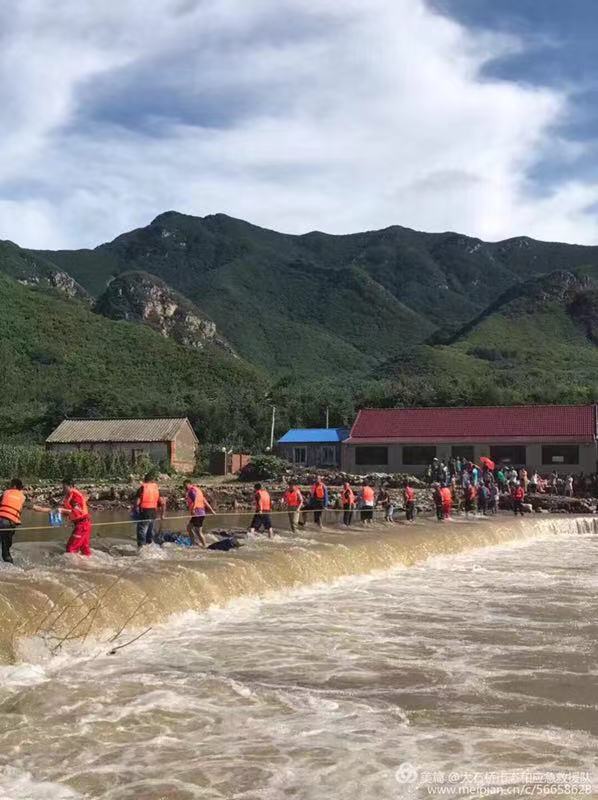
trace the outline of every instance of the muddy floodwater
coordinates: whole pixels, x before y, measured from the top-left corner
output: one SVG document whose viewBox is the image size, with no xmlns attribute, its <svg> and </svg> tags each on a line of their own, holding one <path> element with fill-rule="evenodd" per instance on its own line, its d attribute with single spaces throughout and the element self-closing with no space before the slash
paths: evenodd
<svg viewBox="0 0 598 800">
<path fill-rule="evenodd" d="M 212 552 L 169 545 L 136 551 L 133 526 L 124 516 L 120 525 L 97 527 L 91 560 L 63 554 L 66 530 L 22 533 L 14 547 L 16 566 L 0 565 L 0 800 L 159 800 L 280 800 L 377 800 L 438 797 L 598 797 L 598 524 L 593 518 L 536 516 L 517 521 L 511 517 L 440 524 L 431 521 L 342 532 L 331 514 L 323 533 L 308 527 L 295 538 L 283 529 L 273 540 L 249 539 L 239 551 Z M 244 527 L 249 517 L 229 517 L 225 524 Z M 96 514 L 96 522 L 119 520 Z"/>
</svg>

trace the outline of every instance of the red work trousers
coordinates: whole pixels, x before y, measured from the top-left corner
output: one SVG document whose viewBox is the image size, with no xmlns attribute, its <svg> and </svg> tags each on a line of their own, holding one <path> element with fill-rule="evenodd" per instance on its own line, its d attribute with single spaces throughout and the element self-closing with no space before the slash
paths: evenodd
<svg viewBox="0 0 598 800">
<path fill-rule="evenodd" d="M 67 553 L 79 553 L 85 556 L 91 556 L 90 542 L 92 530 L 92 526 L 91 519 L 87 518 L 76 522 L 71 536 L 67 542 L 66 549 Z"/>
<path fill-rule="evenodd" d="M 443 517 L 444 519 L 448 519 L 451 517 L 452 505 L 453 504 L 449 504 L 443 503 L 442 507 Z"/>
</svg>

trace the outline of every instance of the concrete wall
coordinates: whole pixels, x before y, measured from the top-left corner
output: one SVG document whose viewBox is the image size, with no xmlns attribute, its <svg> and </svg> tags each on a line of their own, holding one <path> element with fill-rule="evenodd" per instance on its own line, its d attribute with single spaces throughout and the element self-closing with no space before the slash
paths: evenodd
<svg viewBox="0 0 598 800">
<path fill-rule="evenodd" d="M 359 445 L 343 444 L 341 454 L 341 466 L 344 472 L 356 474 L 366 474 L 377 472 L 420 474 L 424 472 L 427 465 L 417 465 L 403 464 L 403 444 L 388 444 L 388 464 L 372 465 L 365 466 L 356 464 L 355 450 Z M 597 457 L 596 444 L 579 444 L 579 462 L 573 465 L 556 463 L 542 464 L 542 444 L 526 444 L 526 465 L 529 470 L 537 469 L 541 473 L 549 473 L 555 470 L 562 473 L 579 472 L 591 473 L 597 471 Z M 490 455 L 490 444 L 478 443 L 468 443 L 473 445 L 474 451 L 474 461 L 479 463 L 481 455 Z M 436 446 L 436 457 L 442 460 L 447 460 L 451 457 L 453 444 L 441 444 Z M 463 443 L 455 443 L 455 447 L 463 446 Z M 546 441 L 546 445 L 553 444 Z"/>
</svg>

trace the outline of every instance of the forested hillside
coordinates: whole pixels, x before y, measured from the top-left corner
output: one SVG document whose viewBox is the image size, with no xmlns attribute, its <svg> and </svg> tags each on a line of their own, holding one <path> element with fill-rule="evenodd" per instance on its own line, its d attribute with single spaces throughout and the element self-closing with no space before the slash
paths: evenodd
<svg viewBox="0 0 598 800">
<path fill-rule="evenodd" d="M 310 376 L 327 371 L 362 371 L 421 342 L 438 328 L 455 330 L 482 311 L 506 289 L 535 274 L 586 267 L 598 270 L 598 248 L 538 242 L 524 238 L 491 244 L 456 234 L 426 234 L 399 227 L 345 236 L 334 236 L 318 233 L 296 236 L 275 233 L 223 215 L 199 218 L 168 212 L 156 218 L 149 226 L 127 233 L 92 251 L 43 253 L 97 296 L 113 275 L 133 269 L 156 275 L 194 302 L 216 325 L 242 356 L 276 374 L 290 370 Z"/>
<path fill-rule="evenodd" d="M 22 286 L 6 276 L 0 275 L 0 358 L 4 376 L 4 395 L 0 410 L 0 439 L 15 441 L 41 440 L 53 425 L 66 416 L 190 416 L 204 440 L 251 440 L 267 429 L 268 411 L 262 407 L 267 382 L 252 367 L 214 346 L 207 346 L 200 352 L 186 349 L 146 327 L 133 323 L 112 321 L 92 312 L 84 303 L 64 299 L 57 294 Z"/>
<path fill-rule="evenodd" d="M 5 369 L 12 377 L 11 391 L 0 413 L 0 436 L 17 440 L 40 440 L 63 415 L 189 415 L 204 442 L 254 448 L 267 443 L 271 405 L 277 405 L 278 432 L 291 425 L 321 425 L 328 407 L 331 424 L 350 424 L 357 408 L 367 406 L 571 401 L 580 402 L 595 398 L 598 368 L 598 248 L 539 242 L 524 237 L 494 244 L 451 233 L 426 234 L 399 227 L 345 236 L 311 233 L 300 237 L 277 233 L 222 215 L 197 218 L 168 211 L 146 226 L 89 251 L 30 252 L 10 242 L 0 243 L 0 351 Z"/>
</svg>

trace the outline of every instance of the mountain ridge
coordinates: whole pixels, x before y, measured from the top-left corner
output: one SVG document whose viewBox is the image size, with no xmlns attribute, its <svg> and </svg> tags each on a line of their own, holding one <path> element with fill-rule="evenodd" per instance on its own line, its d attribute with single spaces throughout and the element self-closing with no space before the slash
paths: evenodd
<svg viewBox="0 0 598 800">
<path fill-rule="evenodd" d="M 298 371 L 307 374 L 333 367 L 342 371 L 363 370 L 426 340 L 437 330 L 455 331 L 484 310 L 506 289 L 534 274 L 585 267 L 598 276 L 598 247 L 542 242 L 521 236 L 493 243 L 451 232 L 426 233 L 395 225 L 375 231 L 335 235 L 315 231 L 299 235 L 280 233 L 222 214 L 195 217 L 170 210 L 155 217 L 150 224 L 125 233 L 89 251 L 41 251 L 41 255 L 58 264 L 96 297 L 118 273 L 134 270 L 152 273 L 193 302 L 217 327 L 240 355 L 270 372 Z"/>
</svg>

